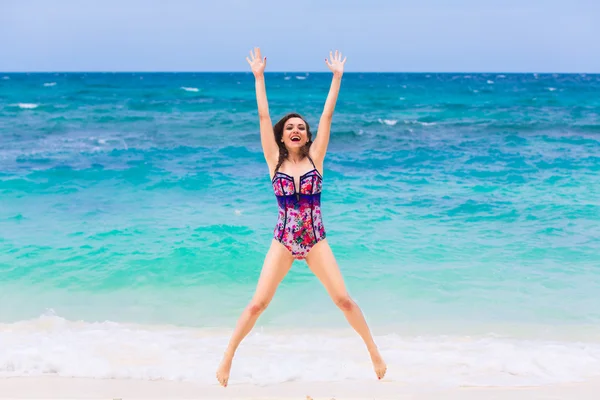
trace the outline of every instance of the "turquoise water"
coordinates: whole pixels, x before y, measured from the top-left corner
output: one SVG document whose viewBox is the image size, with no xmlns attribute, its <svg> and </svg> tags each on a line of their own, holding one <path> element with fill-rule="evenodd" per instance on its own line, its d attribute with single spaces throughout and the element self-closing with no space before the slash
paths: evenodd
<svg viewBox="0 0 600 400">
<path fill-rule="evenodd" d="M 600 326 L 600 134 L 600 75 L 472 74 L 345 74 L 337 106 L 325 165 L 322 212 L 327 236 L 349 288 L 393 361 L 415 369 L 415 381 L 420 375 L 406 351 L 447 350 L 443 335 L 455 335 L 450 365 L 470 365 L 469 374 L 455 376 L 457 383 L 502 383 L 515 354 L 522 355 L 515 367 L 523 383 L 569 381 L 600 370 L 600 342 L 582 350 L 572 339 L 596 335 Z M 243 307 L 251 296 L 277 220 L 275 199 L 260 146 L 253 77 L 245 73 L 197 74 L 4 74 L 0 73 L 0 318 L 0 339 L 21 350 L 42 342 L 49 351 L 32 358 L 17 350 L 0 353 L 0 374 L 43 373 L 200 379 L 182 372 L 186 363 L 179 352 L 159 355 L 161 370 L 122 368 L 93 353 L 88 370 L 55 352 L 67 343 L 82 343 L 75 355 L 86 351 L 97 328 L 128 349 L 139 344 L 141 353 L 160 341 L 169 349 L 187 348 L 185 358 L 195 354 L 206 362 L 207 380 L 212 382 L 214 365 Z M 304 262 L 296 262 L 271 304 L 240 351 L 254 352 L 252 342 L 281 358 L 267 343 L 310 343 L 300 332 L 319 330 L 325 348 L 334 348 L 333 336 L 348 333 L 349 349 L 361 346 Z M 304 114 L 314 132 L 330 83 L 329 74 L 267 74 L 267 89 L 273 121 L 291 110 Z M 323 359 L 321 375 L 302 375 L 296 379 L 362 379 L 362 354 L 357 350 L 356 368 L 334 376 L 322 373 L 336 368 Z M 247 356 L 248 369 L 238 374 L 238 381 L 272 382 L 291 378 L 280 370 L 259 375 L 250 368 L 258 359 Z M 501 357 L 493 379 L 482 373 L 489 365 L 468 364 L 473 350 Z M 538 368 L 541 357 L 560 357 L 563 369 L 549 372 Z M 490 335 L 502 339 L 483 338 L 473 349 L 463 347 L 465 335 Z M 197 342 L 179 337 L 187 332 L 209 339 Z M 302 360 L 291 357 L 290 370 L 301 370 Z M 560 355 L 550 341 L 563 339 Z M 130 338 L 129 324 L 134 324 L 138 336 Z M 16 328 L 34 336 L 12 335 Z M 427 336 L 427 346 L 417 340 Z"/>
</svg>

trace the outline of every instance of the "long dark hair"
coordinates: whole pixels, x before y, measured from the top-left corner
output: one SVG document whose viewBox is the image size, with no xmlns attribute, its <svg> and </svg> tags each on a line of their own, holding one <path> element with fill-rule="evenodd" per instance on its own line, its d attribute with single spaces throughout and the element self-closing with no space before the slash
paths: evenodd
<svg viewBox="0 0 600 400">
<path fill-rule="evenodd" d="M 288 156 L 288 152 L 287 149 L 282 141 L 283 135 L 283 131 L 286 121 L 294 117 L 302 119 L 306 125 L 306 129 L 308 141 L 301 149 L 301 154 L 306 157 L 308 156 L 310 147 L 312 143 L 312 134 L 308 123 L 300 114 L 296 113 L 288 113 L 283 117 L 274 125 L 273 129 L 275 137 L 276 142 L 279 148 L 279 159 L 275 170 L 276 172 Z"/>
</svg>

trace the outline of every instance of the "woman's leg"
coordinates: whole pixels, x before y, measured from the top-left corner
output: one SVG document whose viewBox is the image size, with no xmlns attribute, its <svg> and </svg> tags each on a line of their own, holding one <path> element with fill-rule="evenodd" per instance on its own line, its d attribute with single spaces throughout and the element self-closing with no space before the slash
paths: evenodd
<svg viewBox="0 0 600 400">
<path fill-rule="evenodd" d="M 346 318 L 350 324 L 363 340 L 370 354 L 377 377 L 380 379 L 385 375 L 387 367 L 381 356 L 372 336 L 369 328 L 360 308 L 352 299 L 347 292 L 342 275 L 329 245 L 325 239 L 318 243 L 311 249 L 306 257 L 306 261 L 310 269 L 314 273 L 324 286 L 334 302 L 343 312 Z"/>
<path fill-rule="evenodd" d="M 279 284 L 283 279 L 289 270 L 292 264 L 294 259 L 289 251 L 280 243 L 275 240 L 273 240 L 270 248 L 265 258 L 261 272 L 254 295 L 252 299 L 244 310 L 239 318 L 234 331 L 231 337 L 223 358 L 217 370 L 216 376 L 222 386 L 227 386 L 232 360 L 239 345 L 246 335 L 250 332 L 261 313 L 265 310 L 273 297 Z"/>
</svg>

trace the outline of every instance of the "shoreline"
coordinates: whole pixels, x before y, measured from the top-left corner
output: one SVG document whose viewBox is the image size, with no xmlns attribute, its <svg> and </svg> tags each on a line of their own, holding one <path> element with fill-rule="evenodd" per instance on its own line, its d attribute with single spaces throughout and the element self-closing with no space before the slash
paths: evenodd
<svg viewBox="0 0 600 400">
<path fill-rule="evenodd" d="M 0 324 L 0 342 L 5 350 L 0 353 L 0 375 L 6 379 L 24 379 L 35 376 L 97 381 L 107 379 L 162 382 L 191 382 L 209 387 L 215 383 L 215 371 L 229 339 L 230 331 L 159 326 L 155 327 L 114 323 L 90 323 L 70 321 L 51 316 L 15 324 Z M 376 342 L 388 366 L 385 385 L 416 388 L 485 387 L 509 388 L 565 384 L 584 381 L 600 375 L 600 341 L 564 341 L 508 337 L 496 334 L 478 335 L 474 333 L 470 335 L 375 335 Z M 315 382 L 339 382 L 368 384 L 374 377 L 369 357 L 359 336 L 350 328 L 327 330 L 299 331 L 258 328 L 248 335 L 238 350 L 230 378 L 230 384 L 264 387 L 277 387 L 291 382 L 310 387 Z"/>
<path fill-rule="evenodd" d="M 21 399 L 128 399 L 134 400 L 151 399 L 235 399 L 244 400 L 291 399 L 306 400 L 309 395 L 313 400 L 330 399 L 343 400 L 374 399 L 389 400 L 393 399 L 430 400 L 438 399 L 461 400 L 473 400 L 477 399 L 494 400 L 578 399 L 579 400 L 596 399 L 600 390 L 600 376 L 583 382 L 533 387 L 473 387 L 435 388 L 425 385 L 411 385 L 383 380 L 379 382 L 292 382 L 269 385 L 232 384 L 225 389 L 215 384 L 201 384 L 188 382 L 74 378 L 60 377 L 30 377 L 0 378 L 0 399 L 6 400 Z"/>
<path fill-rule="evenodd" d="M 410 340 L 415 338 L 426 339 L 496 339 L 556 342 L 600 343 L 600 326 L 592 324 L 566 324 L 560 325 L 542 322 L 508 321 L 459 321 L 447 319 L 411 319 L 405 322 L 383 324 L 378 321 L 370 321 L 370 327 L 374 336 L 381 338 L 386 337 L 396 337 Z M 145 321 L 94 319 L 69 319 L 53 312 L 28 317 L 24 319 L 15 319 L 7 321 L 0 321 L 0 332 L 17 330 L 28 332 L 38 329 L 64 329 L 81 330 L 87 328 L 118 328 L 136 331 L 144 331 L 156 333 L 174 331 L 206 337 L 230 336 L 237 320 L 233 319 L 229 324 L 205 326 L 198 326 L 186 324 L 156 321 Z M 301 336 L 323 335 L 333 337 L 355 339 L 357 334 L 339 313 L 335 312 L 334 316 L 339 319 L 340 324 L 305 324 L 292 325 L 288 321 L 281 323 L 270 321 L 265 323 L 259 319 L 250 334 L 268 335 Z"/>
</svg>

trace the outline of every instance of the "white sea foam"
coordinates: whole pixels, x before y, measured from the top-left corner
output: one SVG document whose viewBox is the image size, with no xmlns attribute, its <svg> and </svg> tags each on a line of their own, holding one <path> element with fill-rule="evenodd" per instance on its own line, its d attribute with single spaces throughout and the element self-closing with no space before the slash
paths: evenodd
<svg viewBox="0 0 600 400">
<path fill-rule="evenodd" d="M 427 122 L 412 120 L 404 120 L 403 122 L 406 124 L 415 124 L 423 126 L 432 126 L 436 125 L 436 122 Z"/>
<path fill-rule="evenodd" d="M 40 104 L 30 103 L 19 103 L 15 105 L 22 109 L 34 109 L 38 107 L 39 105 Z"/>
<path fill-rule="evenodd" d="M 301 80 L 305 80 L 306 78 L 306 76 L 295 76 L 296 79 Z"/>
<path fill-rule="evenodd" d="M 46 82 L 48 83 L 44 83 L 43 86 L 46 87 L 52 87 L 56 85 L 58 83 L 54 82 Z"/>
<path fill-rule="evenodd" d="M 199 90 L 198 88 L 192 87 L 181 87 L 181 89 L 182 89 L 189 92 L 198 92 Z"/>
<path fill-rule="evenodd" d="M 552 92 L 552 91 L 556 91 L 557 89 L 552 87 L 548 87 L 547 89 Z"/>
<path fill-rule="evenodd" d="M 285 80 L 289 80 L 292 78 L 289 76 L 285 76 L 284 78 Z"/>
<path fill-rule="evenodd" d="M 3 78 L 1 79 L 6 80 L 10 80 L 10 77 L 8 76 L 3 76 Z"/>
<path fill-rule="evenodd" d="M 487 80 L 487 83 L 490 84 L 494 84 L 494 81 L 490 80 Z"/>
<path fill-rule="evenodd" d="M 378 119 L 378 122 L 385 124 L 389 126 L 393 126 L 397 124 L 398 121 L 397 120 L 389 119 Z"/>
<path fill-rule="evenodd" d="M 54 315 L 48 315 L 32 320 L 0 325 L 0 376 L 9 377 L 50 375 L 97 378 L 161 379 L 215 383 L 214 372 L 229 338 L 230 330 L 191 329 L 168 326 L 158 327 L 126 325 L 108 321 L 100 323 L 72 322 Z M 520 340 L 499 337 L 405 336 L 391 334 L 375 338 L 389 367 L 387 379 L 408 384 L 433 384 L 447 386 L 472 385 L 479 386 L 515 386 L 553 384 L 578 381 L 600 374 L 600 343 Z M 351 329 L 322 331 L 265 331 L 258 325 L 239 347 L 230 379 L 230 383 L 268 384 L 292 381 L 308 382 L 327 381 L 372 381 L 373 373 L 366 352 L 360 338 Z"/>
</svg>

